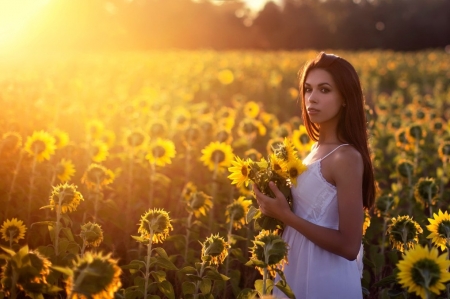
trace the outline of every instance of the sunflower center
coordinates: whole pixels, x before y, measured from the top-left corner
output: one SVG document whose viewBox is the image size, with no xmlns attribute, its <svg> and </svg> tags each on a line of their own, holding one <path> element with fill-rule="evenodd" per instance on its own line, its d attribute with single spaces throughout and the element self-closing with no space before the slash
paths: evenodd
<svg viewBox="0 0 450 299">
<path fill-rule="evenodd" d="M 152 136 L 161 136 L 164 132 L 164 126 L 162 124 L 156 123 L 157 124 L 153 124 L 150 129 L 150 132 Z"/>
<path fill-rule="evenodd" d="M 14 150 L 19 146 L 20 140 L 18 136 L 14 135 L 8 135 L 7 137 L 3 139 L 2 143 L 5 150 L 10 151 Z"/>
<path fill-rule="evenodd" d="M 100 152 L 100 150 L 98 146 L 96 146 L 92 148 L 92 154 L 94 157 L 98 155 Z"/>
<path fill-rule="evenodd" d="M 127 137 L 127 141 L 129 145 L 134 147 L 142 145 L 142 142 L 143 144 L 145 138 L 144 137 L 141 133 L 135 132 L 134 132 Z"/>
<path fill-rule="evenodd" d="M 425 258 L 415 262 L 411 270 L 411 275 L 412 279 L 416 285 L 419 285 L 426 288 L 426 281 L 429 281 L 428 287 L 434 286 L 438 282 L 440 278 L 440 268 L 438 264 L 433 260 Z"/>
<path fill-rule="evenodd" d="M 227 131 L 223 130 L 219 132 L 218 131 L 217 138 L 219 142 L 224 142 L 228 139 L 229 135 L 229 133 Z"/>
<path fill-rule="evenodd" d="M 299 139 L 302 144 L 304 145 L 309 143 L 310 141 L 310 139 L 308 135 L 306 134 L 302 134 Z"/>
<path fill-rule="evenodd" d="M 56 167 L 56 173 L 57 175 L 61 175 L 65 173 L 65 169 L 66 169 L 62 164 L 58 164 Z"/>
<path fill-rule="evenodd" d="M 443 128 L 443 124 L 440 122 L 435 122 L 433 128 L 436 130 L 442 130 Z"/>
<path fill-rule="evenodd" d="M 422 134 L 422 130 L 420 126 L 414 126 L 410 128 L 410 133 L 413 138 L 416 139 L 416 140 L 421 138 Z"/>
<path fill-rule="evenodd" d="M 194 128 L 189 128 L 187 132 L 188 140 L 189 141 L 194 142 L 198 141 L 200 137 L 200 133 L 198 129 Z"/>
<path fill-rule="evenodd" d="M 31 148 L 34 153 L 39 154 L 45 151 L 46 147 L 46 145 L 43 141 L 39 140 L 35 140 L 32 145 Z"/>
<path fill-rule="evenodd" d="M 404 162 L 400 164 L 399 163 L 398 170 L 401 176 L 406 177 L 408 177 L 412 175 L 413 171 L 413 166 L 412 164 L 407 162 Z"/>
<path fill-rule="evenodd" d="M 185 122 L 186 124 L 187 118 L 184 116 L 179 116 L 177 119 L 177 123 L 181 125 L 183 125 Z"/>
<path fill-rule="evenodd" d="M 165 148 L 159 145 L 155 146 L 152 150 L 152 153 L 155 158 L 159 158 L 164 156 L 166 152 Z"/>
<path fill-rule="evenodd" d="M 421 120 L 425 118 L 426 114 L 421 110 L 418 110 L 416 114 L 416 117 Z"/>
<path fill-rule="evenodd" d="M 439 222 L 438 231 L 439 235 L 444 236 L 446 237 L 444 238 L 449 238 L 450 236 L 450 220 L 443 220 L 440 224 Z"/>
<path fill-rule="evenodd" d="M 248 169 L 246 165 L 243 165 L 241 169 L 241 174 L 245 177 L 249 176 L 248 175 Z"/>
<path fill-rule="evenodd" d="M 436 183 L 435 185 L 433 181 L 423 181 L 419 186 L 418 190 L 419 190 L 420 197 L 425 200 L 427 200 L 431 199 L 435 196 L 437 192 L 437 188 Z"/>
<path fill-rule="evenodd" d="M 218 163 L 220 163 L 224 161 L 225 159 L 225 155 L 223 151 L 219 150 L 215 150 L 212 154 L 213 161 L 214 161 Z"/>
<path fill-rule="evenodd" d="M 293 167 L 292 166 L 289 170 L 289 175 L 292 179 L 293 178 L 297 177 L 299 173 L 297 168 Z"/>
<path fill-rule="evenodd" d="M 243 131 L 247 134 L 249 134 L 253 133 L 257 131 L 257 127 L 252 122 L 249 122 L 245 123 L 243 127 Z"/>
<path fill-rule="evenodd" d="M 397 119 L 396 119 L 391 122 L 391 126 L 395 129 L 399 129 L 401 126 L 401 121 Z"/>
</svg>

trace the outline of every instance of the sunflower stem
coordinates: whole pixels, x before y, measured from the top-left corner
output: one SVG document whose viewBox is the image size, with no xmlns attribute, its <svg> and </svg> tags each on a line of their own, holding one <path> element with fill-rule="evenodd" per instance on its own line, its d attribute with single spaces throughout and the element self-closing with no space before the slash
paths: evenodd
<svg viewBox="0 0 450 299">
<path fill-rule="evenodd" d="M 13 270 L 13 273 L 11 285 L 11 291 L 10 289 L 11 295 L 11 299 L 15 299 L 17 298 L 16 287 L 18 281 L 19 275 L 16 270 Z"/>
<path fill-rule="evenodd" d="M 263 290 L 262 288 L 263 294 L 262 294 L 263 296 L 266 295 L 266 281 L 268 273 L 267 267 L 265 267 L 263 273 Z"/>
<path fill-rule="evenodd" d="M 381 254 L 384 255 L 385 248 L 385 244 L 386 234 L 387 224 L 389 220 L 387 216 L 385 216 L 383 222 L 382 238 L 381 247 Z"/>
<path fill-rule="evenodd" d="M 58 205 L 56 208 L 56 214 L 57 218 L 56 220 L 54 236 L 55 244 L 55 256 L 58 257 L 59 253 L 59 227 L 61 215 L 61 211 L 62 203 L 64 196 L 65 191 L 63 191 L 59 194 L 58 199 Z"/>
<path fill-rule="evenodd" d="M 100 182 L 98 177 L 97 176 L 96 188 L 95 186 L 94 195 L 95 193 L 94 202 L 94 209 L 93 222 L 96 222 L 98 210 L 98 202 L 100 194 Z"/>
<path fill-rule="evenodd" d="M 442 199 L 443 199 L 444 193 L 444 188 L 445 182 L 444 184 L 446 177 L 446 173 L 447 163 L 446 159 L 443 159 L 443 172 L 442 177 L 440 181 L 440 194 L 439 198 Z"/>
<path fill-rule="evenodd" d="M 144 295 L 144 299 L 147 299 L 148 284 L 149 280 L 150 272 L 150 262 L 152 247 L 152 241 L 154 233 L 153 229 L 149 227 L 150 232 L 149 243 L 147 246 L 146 266 L 145 281 Z"/>
<path fill-rule="evenodd" d="M 185 247 L 184 260 L 186 264 L 188 261 L 188 253 L 189 245 L 190 231 L 192 223 L 191 224 L 193 213 L 194 212 L 191 212 L 188 217 L 187 222 L 187 227 L 185 239 Z"/>
<path fill-rule="evenodd" d="M 216 200 L 217 187 L 217 181 L 219 156 L 216 152 L 214 158 L 214 169 L 212 179 L 213 180 L 212 185 L 212 199 L 215 200 Z M 215 206 L 214 204 L 211 208 L 211 209 L 209 217 L 209 233 L 211 233 L 214 217 L 214 212 Z"/>
<path fill-rule="evenodd" d="M 231 244 L 231 239 L 233 224 L 234 217 L 234 213 L 233 212 L 230 216 L 230 222 L 228 230 L 227 241 L 228 244 Z M 230 259 L 231 259 L 230 254 L 231 247 L 230 247 L 227 249 L 228 253 L 225 264 L 225 271 L 224 275 L 228 276 L 229 267 Z M 226 299 L 228 294 L 228 288 L 226 287 L 227 281 L 224 281 L 225 285 L 224 298 Z"/>
<path fill-rule="evenodd" d="M 37 159 L 36 157 L 37 153 L 35 151 L 35 154 L 33 158 L 31 173 L 30 179 L 30 183 L 28 195 L 27 215 L 27 218 L 28 224 L 31 224 L 31 207 L 32 197 L 32 193 L 34 186 L 35 172 Z"/>
<path fill-rule="evenodd" d="M 13 190 L 14 190 L 17 178 L 21 164 L 23 156 L 23 151 L 21 150 L 19 155 L 19 159 L 16 164 L 16 167 L 13 173 L 13 177 L 11 182 L 10 189 L 8 193 L 7 204 L 6 203 L 5 219 L 7 219 L 8 218 L 10 202 L 12 197 Z"/>
<path fill-rule="evenodd" d="M 10 234 L 9 239 L 9 245 L 10 249 L 12 249 L 13 239 L 14 235 L 15 235 L 12 229 L 11 231 L 10 229 L 9 234 Z"/>
<path fill-rule="evenodd" d="M 193 296 L 194 299 L 198 299 L 199 297 L 198 291 L 200 284 L 199 280 L 198 282 L 197 280 L 195 287 L 195 292 Z M 199 277 L 202 277 L 203 275 L 204 270 L 207 262 L 206 261 L 202 261 L 201 265 L 200 274 L 199 272 Z"/>
</svg>

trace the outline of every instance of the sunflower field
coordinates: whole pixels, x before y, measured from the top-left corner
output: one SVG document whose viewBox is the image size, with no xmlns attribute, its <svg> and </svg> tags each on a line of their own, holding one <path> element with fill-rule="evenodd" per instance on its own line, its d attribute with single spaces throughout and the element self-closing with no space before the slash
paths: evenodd
<svg viewBox="0 0 450 299">
<path fill-rule="evenodd" d="M 282 267 L 288 249 L 276 230 L 264 230 L 253 221 L 257 208 L 249 184 L 247 162 L 267 158 L 277 146 L 289 140 L 300 161 L 308 154 L 312 144 L 302 123 L 297 84 L 297 73 L 305 62 L 316 55 L 315 51 L 289 52 L 252 52 L 176 51 L 163 52 L 87 53 L 45 54 L 15 58 L 0 57 L 0 260 L 1 298 L 245 298 L 269 297 L 273 288 L 281 288 L 289 298 L 294 298 L 284 280 L 272 281 L 276 272 L 283 278 Z M 365 94 L 371 149 L 379 189 L 375 206 L 365 213 L 363 298 L 450 298 L 449 250 L 450 235 L 450 54 L 441 50 L 403 53 L 386 51 L 334 52 L 350 61 L 358 71 Z"/>
</svg>

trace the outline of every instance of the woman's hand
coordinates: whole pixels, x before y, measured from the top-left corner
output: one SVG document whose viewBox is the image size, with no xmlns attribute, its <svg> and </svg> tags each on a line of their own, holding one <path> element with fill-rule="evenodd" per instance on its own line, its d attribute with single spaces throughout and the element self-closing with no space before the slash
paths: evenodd
<svg viewBox="0 0 450 299">
<path fill-rule="evenodd" d="M 282 193 L 278 188 L 273 181 L 269 182 L 269 186 L 275 195 L 275 198 L 272 198 L 260 192 L 260 191 L 254 183 L 253 190 L 261 212 L 266 215 L 282 221 L 287 214 L 292 212 L 287 201 L 285 197 Z"/>
</svg>

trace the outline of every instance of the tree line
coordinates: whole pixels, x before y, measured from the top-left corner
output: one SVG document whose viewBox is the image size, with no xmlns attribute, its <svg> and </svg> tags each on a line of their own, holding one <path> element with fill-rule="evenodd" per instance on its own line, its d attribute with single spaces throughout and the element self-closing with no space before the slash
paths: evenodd
<svg viewBox="0 0 450 299">
<path fill-rule="evenodd" d="M 26 43 L 60 48 L 159 49 L 205 49 L 224 50 L 237 49 L 282 50 L 321 49 L 330 48 L 351 50 L 374 49 L 387 49 L 403 51 L 411 51 L 429 48 L 441 48 L 450 45 L 450 1 L 446 0 L 285 0 L 283 7 L 270 2 L 251 20 L 242 3 L 231 0 L 224 0 L 220 6 L 207 1 L 173 0 L 135 0 L 131 1 L 117 0 L 60 0 L 50 2 L 50 6 L 32 26 L 33 33 Z"/>
</svg>

